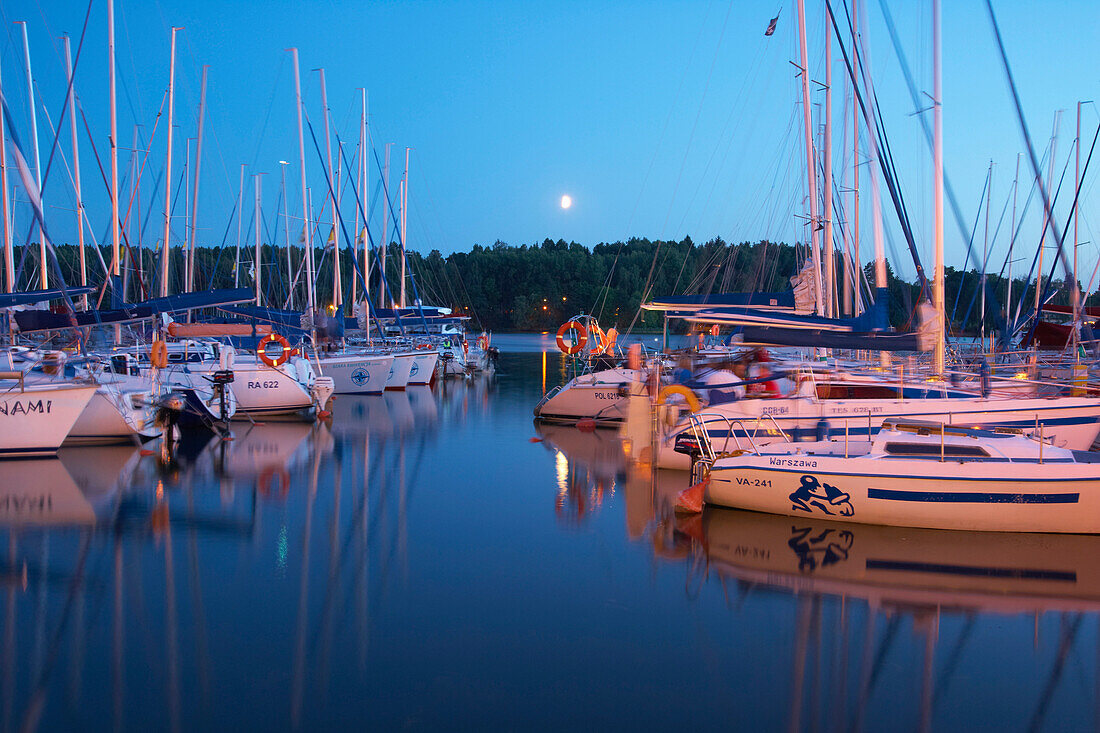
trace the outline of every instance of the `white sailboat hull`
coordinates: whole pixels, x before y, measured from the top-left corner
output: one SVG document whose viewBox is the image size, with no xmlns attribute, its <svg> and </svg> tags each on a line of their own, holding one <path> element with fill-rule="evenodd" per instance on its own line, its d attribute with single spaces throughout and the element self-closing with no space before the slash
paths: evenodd
<svg viewBox="0 0 1100 733">
<path fill-rule="evenodd" d="M 877 433 L 885 419 L 904 417 L 985 428 L 1000 427 L 1037 428 L 1042 425 L 1044 434 L 1055 446 L 1075 450 L 1088 450 L 1100 433 L 1100 401 L 1093 398 L 1013 399 L 962 398 L 883 400 L 816 400 L 804 398 L 748 399 L 706 408 L 700 414 L 706 425 L 707 433 L 716 450 L 762 446 L 785 440 L 777 428 L 794 438 L 814 436 L 819 430 L 842 436 L 846 429 L 850 437 L 864 439 Z M 674 451 L 676 437 L 690 428 L 683 420 L 659 440 L 658 465 L 662 468 L 685 470 L 690 469 L 690 458 Z"/>
<path fill-rule="evenodd" d="M 414 353 L 397 353 L 393 355 L 393 362 L 390 369 L 388 378 L 386 382 L 385 389 L 390 390 L 404 390 L 409 383 L 415 355 Z"/>
<path fill-rule="evenodd" d="M 37 384 L 28 386 L 22 391 L 17 385 L 10 387 L 0 395 L 0 457 L 26 457 L 52 455 L 57 451 L 97 390 L 97 385 Z"/>
<path fill-rule="evenodd" d="M 705 501 L 714 505 L 799 517 L 882 525 L 955 530 L 1070 533 L 1100 533 L 1100 463 L 967 461 L 955 460 L 849 458 L 803 454 L 748 454 L 716 461 L 704 494 Z"/>
<path fill-rule="evenodd" d="M 388 355 L 368 354 L 357 355 L 351 354 L 340 354 L 329 356 L 319 357 L 319 362 L 324 375 L 333 377 L 336 394 L 380 394 L 385 390 L 394 357 Z"/>
<path fill-rule="evenodd" d="M 409 385 L 428 385 L 435 373 L 439 359 L 439 352 L 431 351 L 417 351 L 413 358 L 413 363 L 410 369 Z"/>
</svg>

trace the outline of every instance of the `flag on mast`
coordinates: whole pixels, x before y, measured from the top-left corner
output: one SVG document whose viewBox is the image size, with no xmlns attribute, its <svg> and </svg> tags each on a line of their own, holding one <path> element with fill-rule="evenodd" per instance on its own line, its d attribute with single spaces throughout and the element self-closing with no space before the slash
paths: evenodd
<svg viewBox="0 0 1100 733">
<path fill-rule="evenodd" d="M 779 18 L 779 14 L 771 19 L 769 23 L 765 32 L 765 36 L 769 36 L 773 35 L 776 29 L 777 22 Z"/>
</svg>

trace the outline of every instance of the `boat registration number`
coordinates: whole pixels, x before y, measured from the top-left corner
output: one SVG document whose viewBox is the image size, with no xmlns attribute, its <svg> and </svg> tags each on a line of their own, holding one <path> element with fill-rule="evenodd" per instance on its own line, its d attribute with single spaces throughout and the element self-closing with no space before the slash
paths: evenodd
<svg viewBox="0 0 1100 733">
<path fill-rule="evenodd" d="M 275 379 L 270 381 L 250 381 L 247 383 L 249 389 L 268 389 L 277 388 L 279 383 Z"/>
<path fill-rule="evenodd" d="M 752 479 L 740 477 L 736 477 L 736 483 L 743 486 L 762 487 L 771 487 L 773 482 L 769 479 Z"/>
<path fill-rule="evenodd" d="M 618 399 L 618 394 L 615 392 L 594 392 L 594 397 L 598 400 L 602 400 L 613 401 Z"/>
</svg>

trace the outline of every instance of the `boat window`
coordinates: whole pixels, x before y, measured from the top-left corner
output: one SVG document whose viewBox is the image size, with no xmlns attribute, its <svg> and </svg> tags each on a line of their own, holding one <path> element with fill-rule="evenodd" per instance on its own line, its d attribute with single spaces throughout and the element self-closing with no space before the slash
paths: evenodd
<svg viewBox="0 0 1100 733">
<path fill-rule="evenodd" d="M 888 442 L 885 446 L 885 452 L 894 455 L 934 456 L 941 456 L 941 445 L 933 443 L 910 443 Z M 954 457 L 989 457 L 989 453 L 984 448 L 974 445 L 955 445 L 947 444 L 942 447 L 942 455 Z"/>
<path fill-rule="evenodd" d="M 819 399 L 896 399 L 898 393 L 897 388 L 885 385 L 861 384 L 850 385 L 846 384 L 817 384 L 817 395 Z"/>
</svg>

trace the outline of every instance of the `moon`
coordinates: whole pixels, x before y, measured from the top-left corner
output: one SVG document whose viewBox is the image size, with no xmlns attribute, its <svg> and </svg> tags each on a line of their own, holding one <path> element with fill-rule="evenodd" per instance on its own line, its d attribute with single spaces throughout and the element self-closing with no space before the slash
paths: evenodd
<svg viewBox="0 0 1100 733">
<path fill-rule="evenodd" d="M 573 201 L 571 195 L 566 194 L 561 196 L 560 205 L 562 209 L 569 209 L 572 205 Z"/>
</svg>

